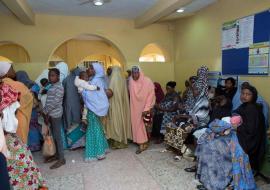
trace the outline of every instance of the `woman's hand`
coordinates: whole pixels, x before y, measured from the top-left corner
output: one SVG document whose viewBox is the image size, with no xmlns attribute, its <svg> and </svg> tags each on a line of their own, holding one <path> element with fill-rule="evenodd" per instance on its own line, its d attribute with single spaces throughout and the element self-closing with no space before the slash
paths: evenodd
<svg viewBox="0 0 270 190">
<path fill-rule="evenodd" d="M 144 111 L 142 114 L 143 117 L 150 113 L 150 111 Z"/>
</svg>

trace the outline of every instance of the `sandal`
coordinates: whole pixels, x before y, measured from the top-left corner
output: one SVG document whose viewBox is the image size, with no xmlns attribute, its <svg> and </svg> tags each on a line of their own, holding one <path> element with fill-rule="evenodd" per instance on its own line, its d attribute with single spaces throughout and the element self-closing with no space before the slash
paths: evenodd
<svg viewBox="0 0 270 190">
<path fill-rule="evenodd" d="M 174 161 L 178 161 L 177 162 L 182 160 L 183 157 L 182 156 L 178 156 L 178 155 L 174 157 Z"/>
<path fill-rule="evenodd" d="M 191 166 L 193 167 L 183 169 L 187 172 L 188 172 L 192 173 L 197 171 L 197 167 L 195 166 Z"/>
</svg>

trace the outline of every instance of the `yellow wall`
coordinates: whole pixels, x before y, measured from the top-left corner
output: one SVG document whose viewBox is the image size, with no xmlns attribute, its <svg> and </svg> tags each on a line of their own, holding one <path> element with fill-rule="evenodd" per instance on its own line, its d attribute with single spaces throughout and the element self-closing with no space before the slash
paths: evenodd
<svg viewBox="0 0 270 190">
<path fill-rule="evenodd" d="M 157 43 L 172 56 L 173 54 L 173 33 L 166 24 L 155 24 L 142 29 L 135 29 L 133 21 L 118 19 L 87 17 L 66 16 L 42 15 L 38 14 L 36 17 L 36 26 L 23 25 L 15 17 L 9 16 L 0 16 L 1 29 L 0 32 L 0 41 L 11 41 L 24 47 L 28 52 L 31 59 L 31 63 L 17 66 L 17 68 L 23 68 L 30 73 L 30 77 L 34 78 L 38 75 L 40 70 L 46 67 L 50 57 L 57 48 L 59 46 L 66 41 L 82 34 L 93 34 L 104 38 L 108 40 L 117 47 L 125 59 L 126 65 L 125 69 L 129 68 L 131 65 L 138 64 L 139 57 L 142 50 L 148 43 Z M 173 80 L 173 60 L 166 63 L 166 66 L 159 64 L 140 63 L 145 70 L 145 73 L 152 78 L 158 78 L 155 71 L 162 70 L 164 76 L 157 81 L 160 82 L 164 85 L 168 80 Z"/>
<path fill-rule="evenodd" d="M 270 0 L 219 0 L 218 2 L 198 12 L 194 16 L 176 21 L 175 42 L 175 76 L 177 81 L 181 83 L 181 88 L 184 89 L 184 82 L 190 75 L 195 74 L 198 67 L 202 65 L 207 65 L 211 71 L 221 71 L 221 29 L 222 23 L 268 9 L 270 6 Z M 270 103 L 270 88 L 267 86 L 270 82 L 270 77 L 240 77 L 241 80 L 248 80 L 254 85 L 255 85 L 259 92 Z"/>
</svg>

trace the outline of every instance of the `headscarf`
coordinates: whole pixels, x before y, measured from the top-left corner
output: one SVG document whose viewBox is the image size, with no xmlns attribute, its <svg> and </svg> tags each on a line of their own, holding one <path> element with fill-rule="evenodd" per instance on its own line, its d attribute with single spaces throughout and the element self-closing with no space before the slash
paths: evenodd
<svg viewBox="0 0 270 190">
<path fill-rule="evenodd" d="M 93 112 L 98 116 L 106 116 L 108 111 L 109 106 L 109 102 L 107 96 L 105 92 L 106 86 L 104 69 L 102 65 L 98 63 L 93 63 L 92 65 L 95 71 L 95 75 L 94 76 L 89 82 L 89 84 L 98 86 L 101 89 L 98 91 L 88 91 L 84 90 L 82 94 L 83 95 L 84 103 L 86 104 L 87 108 Z"/>
<path fill-rule="evenodd" d="M 69 72 L 69 70 L 68 65 L 64 62 L 60 62 L 54 67 L 58 69 L 59 69 L 60 73 L 60 82 L 62 83 L 64 79 L 68 76 Z"/>
<path fill-rule="evenodd" d="M 197 100 L 205 96 L 207 96 L 208 90 L 208 68 L 206 66 L 202 66 L 198 69 L 197 74 L 198 78 L 194 84 L 193 83 L 193 87 L 197 88 L 197 89 L 199 92 L 199 96 L 195 98 L 197 99 Z"/>
<path fill-rule="evenodd" d="M 4 83 L 2 83 L 1 86 L 0 90 L 0 94 L 2 98 L 1 102 L 0 103 L 0 111 L 1 111 L 12 104 L 13 103 L 17 101 L 19 96 L 19 92 L 14 89 L 8 85 Z"/>
<path fill-rule="evenodd" d="M 254 103 L 256 103 L 258 97 L 258 93 L 256 89 L 256 88 L 251 85 L 245 84 L 247 85 L 242 85 L 242 90 L 247 89 L 252 93 L 252 98 L 251 102 Z"/>
<path fill-rule="evenodd" d="M 164 93 L 160 84 L 156 82 L 154 82 L 155 90 L 156 102 L 157 104 L 161 103 L 161 102 L 164 98 L 165 97 Z"/>
<path fill-rule="evenodd" d="M 6 75 L 11 67 L 11 64 L 5 61 L 0 61 L 0 77 L 2 77 Z"/>
<path fill-rule="evenodd" d="M 33 83 L 35 82 L 31 80 L 28 75 L 25 71 L 20 71 L 16 72 L 16 80 L 20 82 L 21 82 L 30 89 L 35 83 Z"/>
</svg>

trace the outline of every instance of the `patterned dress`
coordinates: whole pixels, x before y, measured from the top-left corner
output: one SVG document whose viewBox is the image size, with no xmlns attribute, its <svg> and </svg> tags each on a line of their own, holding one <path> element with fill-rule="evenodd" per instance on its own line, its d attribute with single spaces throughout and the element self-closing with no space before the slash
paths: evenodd
<svg viewBox="0 0 270 190">
<path fill-rule="evenodd" d="M 6 140 L 8 149 L 10 152 L 10 157 L 7 161 L 7 165 L 10 178 L 10 184 L 13 186 L 14 190 L 38 190 L 40 186 L 44 186 L 44 181 L 38 168 L 36 164 L 33 159 L 32 155 L 30 151 L 27 147 L 16 135 L 17 134 L 7 134 L 6 136 Z"/>
<path fill-rule="evenodd" d="M 103 130 L 103 127 L 99 117 L 89 110 L 87 115 L 88 125 L 86 133 L 86 137 L 85 156 L 85 160 L 88 161 L 93 160 L 100 159 L 105 157 L 106 152 L 109 148 L 105 134 Z"/>
</svg>

